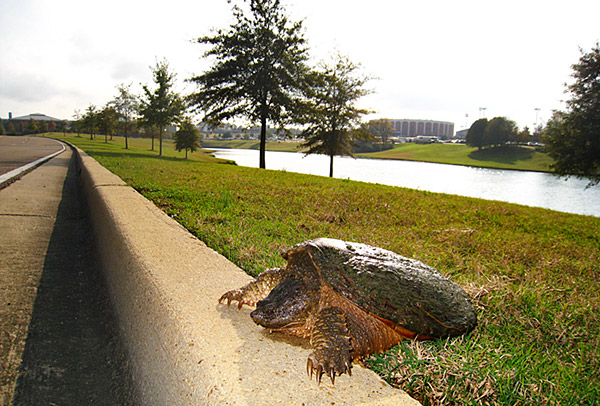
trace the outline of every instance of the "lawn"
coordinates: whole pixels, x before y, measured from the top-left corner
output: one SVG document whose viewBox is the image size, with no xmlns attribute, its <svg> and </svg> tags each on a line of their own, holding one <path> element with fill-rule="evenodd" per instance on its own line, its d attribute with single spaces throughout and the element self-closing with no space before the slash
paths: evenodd
<svg viewBox="0 0 600 406">
<path fill-rule="evenodd" d="M 543 209 L 360 182 L 221 164 L 198 151 L 185 161 L 183 153 L 160 157 L 150 149 L 148 140 L 136 140 L 127 151 L 121 138 L 106 144 L 103 137 L 93 140 L 68 136 L 69 141 L 79 146 L 153 202 L 192 233 L 253 276 L 266 268 L 285 264 L 279 254 L 293 244 L 316 237 L 330 237 L 375 245 L 427 263 L 460 284 L 469 293 L 478 312 L 479 326 L 467 337 L 427 342 L 404 342 L 382 355 L 373 356 L 362 361 L 391 384 L 403 389 L 424 404 L 478 404 L 527 405 L 560 404 L 570 405 L 597 404 L 600 397 L 600 218 L 562 213 Z"/>
<path fill-rule="evenodd" d="M 547 154 L 528 146 L 507 146 L 483 149 L 481 150 L 461 144 L 421 144 L 407 143 L 397 145 L 392 149 L 359 155 L 366 158 L 398 159 L 441 163 L 493 168 L 538 171 L 549 171 L 553 161 Z"/>
</svg>

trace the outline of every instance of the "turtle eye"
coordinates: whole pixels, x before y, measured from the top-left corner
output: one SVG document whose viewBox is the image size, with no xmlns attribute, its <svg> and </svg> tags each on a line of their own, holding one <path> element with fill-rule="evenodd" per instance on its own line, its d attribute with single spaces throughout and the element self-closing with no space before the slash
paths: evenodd
<svg viewBox="0 0 600 406">
<path fill-rule="evenodd" d="M 268 296 L 257 303 L 256 309 L 250 314 L 254 322 L 266 328 L 276 329 L 285 327 L 302 322 L 306 319 L 308 313 L 310 301 L 303 283 L 297 279 L 287 278 L 274 288 Z"/>
</svg>

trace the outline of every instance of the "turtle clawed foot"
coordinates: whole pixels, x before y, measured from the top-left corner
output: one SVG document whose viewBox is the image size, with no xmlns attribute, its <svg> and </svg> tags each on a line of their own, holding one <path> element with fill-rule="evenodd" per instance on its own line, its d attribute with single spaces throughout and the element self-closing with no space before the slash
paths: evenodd
<svg viewBox="0 0 600 406">
<path fill-rule="evenodd" d="M 333 385 L 335 382 L 335 376 L 345 373 L 352 375 L 351 370 L 351 361 L 350 354 L 346 351 L 337 351 L 334 349 L 319 349 L 309 355 L 307 362 L 307 373 L 312 377 L 314 372 L 318 384 L 321 384 L 321 379 L 324 374 L 329 376 Z"/>
<path fill-rule="evenodd" d="M 253 306 L 255 303 L 251 301 L 246 297 L 241 289 L 236 289 L 229 291 L 222 295 L 218 302 L 221 303 L 226 300 L 228 307 L 232 301 L 238 301 L 238 309 L 241 309 L 244 304 L 251 306 Z"/>
</svg>

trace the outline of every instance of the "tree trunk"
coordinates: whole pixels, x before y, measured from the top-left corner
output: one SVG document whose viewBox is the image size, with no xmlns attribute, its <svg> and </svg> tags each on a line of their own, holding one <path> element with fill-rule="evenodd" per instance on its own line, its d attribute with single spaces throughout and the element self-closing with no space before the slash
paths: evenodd
<svg viewBox="0 0 600 406">
<path fill-rule="evenodd" d="M 265 113 L 263 112 L 261 119 L 261 129 L 260 140 L 259 163 L 259 168 L 264 169 L 266 168 L 265 158 L 266 154 L 266 126 L 267 118 Z"/>
<path fill-rule="evenodd" d="M 160 131 L 159 136 L 159 156 L 162 156 L 162 139 L 163 129 L 161 126 L 159 130 Z"/>
<path fill-rule="evenodd" d="M 334 155 L 332 155 L 334 154 L 330 155 L 330 166 L 329 177 L 333 177 L 333 169 Z"/>
</svg>

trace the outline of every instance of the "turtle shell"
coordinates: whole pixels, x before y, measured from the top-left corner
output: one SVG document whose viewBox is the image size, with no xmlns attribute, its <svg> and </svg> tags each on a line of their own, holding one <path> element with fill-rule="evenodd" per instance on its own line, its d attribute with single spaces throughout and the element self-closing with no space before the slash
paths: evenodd
<svg viewBox="0 0 600 406">
<path fill-rule="evenodd" d="M 292 262 L 295 256 L 290 253 L 309 253 L 325 283 L 329 284 L 333 289 L 363 309 L 396 326 L 400 326 L 418 335 L 433 337 L 443 337 L 460 335 L 471 331 L 477 324 L 476 313 L 467 295 L 460 286 L 442 275 L 435 269 L 417 260 L 404 257 L 393 252 L 364 244 L 343 241 L 332 239 L 321 238 L 304 242 L 293 247 L 282 256 Z"/>
</svg>

